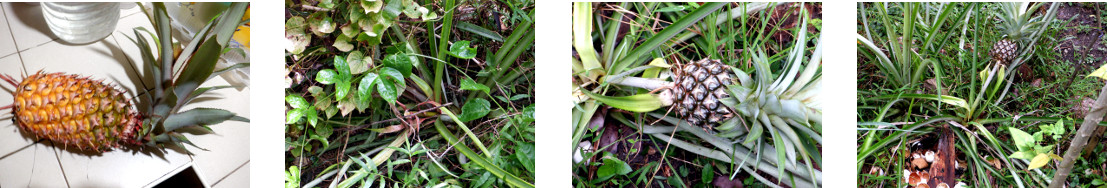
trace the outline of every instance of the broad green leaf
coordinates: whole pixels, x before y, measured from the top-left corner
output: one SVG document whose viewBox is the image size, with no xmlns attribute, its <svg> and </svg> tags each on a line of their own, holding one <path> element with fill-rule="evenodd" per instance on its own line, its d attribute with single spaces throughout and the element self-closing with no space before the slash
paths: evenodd
<svg viewBox="0 0 1107 188">
<path fill-rule="evenodd" d="M 302 118 L 304 109 L 300 109 L 299 108 L 295 109 L 290 109 L 287 113 L 286 120 L 286 124 L 294 124 L 299 122 Z"/>
<path fill-rule="evenodd" d="M 369 101 L 372 97 L 373 88 L 371 87 L 376 84 L 378 79 L 378 75 L 374 73 L 367 73 L 361 80 L 358 84 L 358 95 L 360 100 L 365 101 Z"/>
<path fill-rule="evenodd" d="M 347 54 L 346 61 L 349 66 L 351 75 L 356 75 L 364 72 L 369 70 L 369 65 L 372 63 L 372 59 L 364 57 L 362 51 L 354 51 Z"/>
<path fill-rule="evenodd" d="M 316 81 L 326 85 L 329 85 L 335 83 L 339 81 L 339 77 L 337 72 L 332 69 L 325 69 L 318 72 L 315 78 Z"/>
<path fill-rule="evenodd" d="M 628 164 L 623 161 L 613 157 L 605 157 L 603 160 L 603 165 L 599 167 L 597 171 L 598 181 L 603 181 L 609 179 L 614 176 L 619 175 L 624 175 L 631 172 L 633 170 Z"/>
<path fill-rule="evenodd" d="M 474 47 L 470 47 L 470 41 L 463 40 L 461 41 L 457 41 L 450 45 L 449 50 L 449 54 L 457 58 L 464 59 L 472 59 L 476 57 L 477 49 Z"/>
<path fill-rule="evenodd" d="M 384 66 L 393 68 L 399 71 L 405 77 L 410 76 L 413 63 L 408 55 L 401 53 L 395 53 L 390 55 L 387 55 L 383 61 Z"/>
<path fill-rule="evenodd" d="M 348 81 L 342 80 L 344 81 L 340 81 L 335 84 L 335 92 L 336 100 L 341 101 L 346 98 L 351 88 L 351 83 Z"/>
<path fill-rule="evenodd" d="M 340 51 L 344 52 L 348 52 L 352 50 L 354 46 L 348 41 L 352 40 L 348 37 L 344 35 L 338 35 L 338 37 L 337 37 L 332 45 L 334 47 Z"/>
<path fill-rule="evenodd" d="M 533 143 L 520 143 L 522 144 L 517 144 L 515 150 L 514 149 L 516 159 L 526 168 L 528 172 L 535 172 L 535 149 Z"/>
<path fill-rule="evenodd" d="M 1047 155 L 1043 153 L 1038 153 L 1031 161 L 1028 165 L 1028 170 L 1040 168 L 1044 166 L 1050 162 L 1051 158 Z"/>
<path fill-rule="evenodd" d="M 1034 145 L 1035 145 L 1035 141 L 1033 137 L 1029 134 L 1014 127 L 1009 127 L 1009 131 L 1011 132 L 1012 140 L 1016 145 L 1019 151 L 1024 151 L 1031 150 Z"/>
<path fill-rule="evenodd" d="M 658 96 L 647 94 L 641 94 L 629 96 L 616 97 L 612 97 L 595 94 L 589 91 L 581 89 L 581 91 L 587 96 L 610 106 L 621 109 L 634 112 L 649 112 L 661 108 L 662 104 Z"/>
<path fill-rule="evenodd" d="M 490 111 L 490 102 L 482 98 L 472 98 L 465 103 L 462 109 L 462 114 L 458 117 L 461 122 L 466 122 L 481 118 L 488 114 Z"/>
<path fill-rule="evenodd" d="M 528 124 L 532 122 L 534 122 L 535 118 L 534 114 L 535 110 L 535 108 L 534 104 L 531 104 L 523 109 L 522 117 L 523 123 L 527 123 Z"/>
<path fill-rule="evenodd" d="M 338 78 L 337 76 L 338 81 L 346 81 L 347 83 L 351 81 L 352 77 L 350 69 L 348 63 L 347 64 L 346 59 L 341 56 L 336 56 L 333 58 L 335 69 L 335 70 L 338 74 Z"/>
<path fill-rule="evenodd" d="M 1008 155 L 1009 158 L 1028 159 L 1031 159 L 1036 156 L 1035 155 L 1029 151 L 1020 151 L 1012 153 L 1009 157 Z"/>
<path fill-rule="evenodd" d="M 471 79 L 466 77 L 462 79 L 460 86 L 461 89 L 464 90 L 478 91 L 482 91 L 486 94 L 490 94 L 490 89 L 489 87 L 482 84 L 478 83 Z"/>
<path fill-rule="evenodd" d="M 308 108 L 310 109 L 302 109 L 304 110 L 305 118 L 307 118 L 308 122 L 311 126 L 316 126 L 319 119 L 316 110 L 312 109 Z"/>
<path fill-rule="evenodd" d="M 333 132 L 333 128 L 332 126 L 328 124 L 325 124 L 321 126 L 316 126 L 314 130 L 316 134 L 322 137 L 329 137 Z"/>
<path fill-rule="evenodd" d="M 293 108 L 297 109 L 301 109 L 308 108 L 310 104 L 302 97 L 298 95 L 292 94 L 287 94 L 286 98 L 286 102 L 290 104 Z"/>
<path fill-rule="evenodd" d="M 399 94 L 396 89 L 395 84 L 392 80 L 388 79 L 378 79 L 377 86 L 378 91 L 380 95 L 383 99 L 389 103 L 395 103 L 399 96 Z"/>
<path fill-rule="evenodd" d="M 406 80 L 404 75 L 399 71 L 395 69 L 389 67 L 385 67 L 380 70 L 381 76 L 385 77 L 386 78 L 390 78 L 396 83 L 398 83 L 394 86 L 397 87 L 395 89 L 401 93 L 405 88 L 406 90 Z"/>
</svg>

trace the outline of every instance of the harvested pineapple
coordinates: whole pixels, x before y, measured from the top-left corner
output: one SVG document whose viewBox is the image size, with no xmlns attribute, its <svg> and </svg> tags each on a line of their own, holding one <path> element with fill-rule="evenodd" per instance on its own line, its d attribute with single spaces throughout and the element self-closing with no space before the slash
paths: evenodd
<svg viewBox="0 0 1107 188">
<path fill-rule="evenodd" d="M 21 130 L 29 132 L 39 137 L 69 147 L 74 147 L 84 150 L 99 151 L 118 147 L 124 144 L 137 145 L 141 143 L 135 135 L 140 131 L 142 122 L 139 114 L 132 108 L 130 100 L 125 97 L 123 92 L 110 85 L 84 77 L 59 73 L 44 73 L 40 72 L 23 79 L 18 84 L 9 76 L 0 77 L 16 87 L 12 109 L 18 126 Z"/>
<path fill-rule="evenodd" d="M 232 87 L 227 86 L 199 87 L 204 83 L 222 72 L 248 67 L 250 63 L 242 63 L 223 69 L 216 70 L 215 65 L 227 47 L 228 42 L 249 3 L 234 3 L 182 50 L 178 58 L 173 49 L 177 47 L 170 35 L 168 19 L 163 3 L 154 3 L 153 12 L 150 16 L 156 29 L 149 38 L 158 40 L 157 47 L 152 47 L 140 33 L 141 28 L 135 28 L 135 38 L 127 37 L 140 47 L 145 68 L 151 69 L 154 85 L 143 99 L 150 99 L 150 106 L 139 106 L 126 96 L 129 92 L 118 88 L 110 83 L 75 74 L 39 72 L 25 77 L 20 81 L 8 75 L 0 75 L 0 78 L 13 86 L 14 103 L 0 109 L 11 109 L 13 119 L 21 130 L 40 139 L 51 141 L 56 145 L 85 151 L 100 152 L 132 146 L 145 146 L 163 148 L 168 144 L 188 151 L 182 144 L 194 145 L 182 134 L 181 130 L 192 128 L 210 131 L 209 125 L 219 124 L 227 120 L 249 122 L 249 120 L 226 110 L 210 108 L 181 109 L 205 92 Z"/>
</svg>

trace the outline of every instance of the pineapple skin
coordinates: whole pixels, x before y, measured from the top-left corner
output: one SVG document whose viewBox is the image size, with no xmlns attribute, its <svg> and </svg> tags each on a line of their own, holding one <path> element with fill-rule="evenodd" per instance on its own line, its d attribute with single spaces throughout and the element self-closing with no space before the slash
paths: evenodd
<svg viewBox="0 0 1107 188">
<path fill-rule="evenodd" d="M 13 109 L 14 119 L 22 130 L 30 133 L 39 138 L 49 140 L 64 147 L 90 151 L 102 151 L 120 147 L 125 144 L 136 145 L 140 143 L 136 137 L 141 128 L 142 122 L 140 116 L 132 107 L 124 92 L 100 81 L 76 75 L 59 73 L 45 73 L 39 72 L 22 80 L 14 92 L 14 104 Z"/>
<path fill-rule="evenodd" d="M 993 61 L 997 61 L 1001 64 L 1009 64 L 1015 57 L 1018 47 L 1016 43 L 1008 39 L 1003 39 L 998 41 L 994 44 L 992 50 L 988 53 L 993 57 Z"/>
<path fill-rule="evenodd" d="M 671 89 L 673 100 L 677 113 L 682 116 L 684 120 L 693 125 L 702 126 L 705 131 L 712 129 L 712 124 L 717 124 L 733 116 L 733 112 L 718 100 L 729 97 L 726 86 L 732 84 L 728 66 L 724 64 L 719 60 L 709 59 L 703 59 L 698 61 L 677 66 L 673 69 L 675 86 Z"/>
</svg>

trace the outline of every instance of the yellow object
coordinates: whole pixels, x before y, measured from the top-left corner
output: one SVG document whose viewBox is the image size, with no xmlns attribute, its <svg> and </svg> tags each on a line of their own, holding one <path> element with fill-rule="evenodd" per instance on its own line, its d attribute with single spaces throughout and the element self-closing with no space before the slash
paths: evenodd
<svg viewBox="0 0 1107 188">
<path fill-rule="evenodd" d="M 136 137 L 142 126 L 140 115 L 134 110 L 129 99 L 125 97 L 126 93 L 112 85 L 102 83 L 101 81 L 69 74 L 40 72 L 23 79 L 13 93 L 14 97 L 13 112 L 15 121 L 21 129 L 38 137 L 66 147 L 92 151 L 101 151 L 119 147 L 123 145 L 138 145 L 142 142 Z"/>
<path fill-rule="evenodd" d="M 1107 64 L 1105 64 L 1099 68 L 1088 75 L 1085 77 L 1092 77 L 1092 76 L 1107 80 Z"/>
<path fill-rule="evenodd" d="M 251 24 L 247 23 L 245 25 L 239 26 L 236 30 L 233 35 L 232 39 L 244 45 L 247 51 L 250 47 L 250 25 Z M 250 8 L 248 7 L 245 12 L 242 19 L 244 21 L 250 19 Z"/>
</svg>

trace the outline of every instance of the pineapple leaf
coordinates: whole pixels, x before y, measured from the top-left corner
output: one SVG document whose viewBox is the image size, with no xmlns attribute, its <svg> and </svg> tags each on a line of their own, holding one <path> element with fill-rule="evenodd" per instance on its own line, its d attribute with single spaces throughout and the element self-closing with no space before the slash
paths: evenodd
<svg viewBox="0 0 1107 188">
<path fill-rule="evenodd" d="M 212 75 L 207 78 L 207 80 L 209 80 L 217 76 L 229 71 L 242 68 L 246 68 L 250 66 L 250 63 L 238 63 L 231 66 L 221 69 L 214 71 Z"/>
<path fill-rule="evenodd" d="M 211 91 L 228 88 L 232 88 L 235 86 L 226 85 L 224 86 L 219 86 L 205 87 L 199 88 L 192 93 L 188 96 L 186 97 L 188 98 L 185 103 L 187 103 L 191 101 L 197 97 L 207 92 L 207 91 Z"/>
<path fill-rule="evenodd" d="M 582 89 L 581 92 L 588 96 L 612 107 L 635 112 L 649 112 L 661 108 L 662 102 L 658 96 L 649 94 L 641 94 L 629 96 L 617 97 L 612 97 L 596 94 Z"/>
<path fill-rule="evenodd" d="M 227 120 L 231 120 L 235 117 L 234 113 L 223 109 L 207 108 L 196 108 L 168 116 L 163 125 L 166 132 L 170 132 L 185 126 L 198 125 L 212 125 L 220 123 Z M 311 108 L 303 108 L 313 111 Z"/>
<path fill-rule="evenodd" d="M 239 21 L 243 18 L 247 8 L 249 4 L 248 2 L 237 2 L 231 4 L 230 8 L 225 11 L 220 17 L 215 29 L 218 44 L 222 46 L 226 46 L 237 27 L 240 25 Z"/>
<path fill-rule="evenodd" d="M 239 22 L 243 16 L 246 7 L 249 3 L 232 3 L 231 8 L 221 14 L 216 25 L 212 31 L 217 34 L 210 37 L 202 35 L 192 40 L 203 40 L 191 57 L 187 57 L 189 63 L 185 64 L 180 74 L 173 83 L 175 87 L 174 92 L 179 96 L 185 96 L 197 88 L 211 75 L 224 47 L 237 27 Z M 168 25 L 167 21 L 164 23 L 160 22 L 156 25 Z M 218 39 L 214 42 L 207 40 L 213 38 Z M 168 56 L 172 56 L 172 52 L 170 48 Z M 182 104 L 183 99 L 179 99 L 178 104 Z M 162 75 L 168 78 L 172 78 L 172 76 Z M 169 39 L 164 36 L 162 40 Z"/>
</svg>

